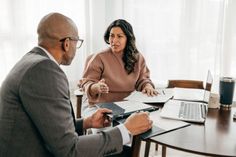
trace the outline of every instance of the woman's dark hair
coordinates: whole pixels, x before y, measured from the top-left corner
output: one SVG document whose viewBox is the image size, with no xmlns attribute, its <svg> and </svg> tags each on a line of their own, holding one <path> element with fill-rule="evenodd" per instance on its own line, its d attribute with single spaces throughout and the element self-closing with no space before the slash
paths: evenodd
<svg viewBox="0 0 236 157">
<path fill-rule="evenodd" d="M 124 50 L 124 54 L 122 59 L 124 63 L 124 67 L 128 74 L 129 74 L 134 71 L 134 67 L 136 62 L 137 62 L 138 53 L 139 53 L 136 47 L 135 42 L 135 38 L 132 27 L 128 22 L 122 19 L 118 19 L 111 23 L 110 25 L 105 32 L 104 37 L 105 42 L 108 44 L 110 44 L 109 41 L 110 32 L 113 27 L 120 27 L 125 34 L 127 38 L 127 42 Z"/>
</svg>

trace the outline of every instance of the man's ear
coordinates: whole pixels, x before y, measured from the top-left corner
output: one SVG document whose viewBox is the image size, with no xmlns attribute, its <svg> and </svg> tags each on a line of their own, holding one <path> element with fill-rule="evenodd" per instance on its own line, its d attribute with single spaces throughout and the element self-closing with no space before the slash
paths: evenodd
<svg viewBox="0 0 236 157">
<path fill-rule="evenodd" d="M 62 50 L 67 52 L 68 50 L 69 52 L 69 48 L 70 44 L 69 39 L 66 39 L 62 44 Z"/>
</svg>

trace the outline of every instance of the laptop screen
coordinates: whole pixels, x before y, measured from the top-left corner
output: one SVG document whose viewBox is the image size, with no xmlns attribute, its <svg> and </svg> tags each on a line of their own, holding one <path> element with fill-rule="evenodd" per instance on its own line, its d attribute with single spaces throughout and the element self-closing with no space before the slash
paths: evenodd
<svg viewBox="0 0 236 157">
<path fill-rule="evenodd" d="M 213 78 L 211 73 L 209 69 L 208 71 L 207 78 L 205 88 L 207 91 L 211 91 L 212 84 L 213 82 Z"/>
<path fill-rule="evenodd" d="M 209 102 L 210 97 L 210 93 L 213 81 L 213 78 L 211 73 L 209 69 L 208 71 L 207 78 L 205 86 L 204 99 L 203 98 L 204 102 Z"/>
<path fill-rule="evenodd" d="M 188 88 L 174 88 L 174 95 L 173 99 L 181 100 L 192 101 L 203 102 L 208 103 L 210 96 L 210 92 L 212 84 L 213 79 L 210 71 L 209 70 L 207 74 L 206 81 L 204 83 L 204 89 Z"/>
</svg>

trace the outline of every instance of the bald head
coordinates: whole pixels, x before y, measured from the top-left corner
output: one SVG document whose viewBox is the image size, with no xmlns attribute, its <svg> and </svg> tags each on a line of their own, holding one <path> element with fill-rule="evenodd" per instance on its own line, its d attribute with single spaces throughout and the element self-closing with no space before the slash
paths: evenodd
<svg viewBox="0 0 236 157">
<path fill-rule="evenodd" d="M 38 43 L 39 45 L 43 45 L 49 41 L 51 42 L 49 43 L 54 43 L 51 41 L 57 41 L 63 38 L 77 35 L 78 33 L 77 27 L 76 26 L 74 22 L 69 18 L 59 13 L 51 13 L 43 17 L 38 26 L 37 32 L 38 34 Z"/>
</svg>

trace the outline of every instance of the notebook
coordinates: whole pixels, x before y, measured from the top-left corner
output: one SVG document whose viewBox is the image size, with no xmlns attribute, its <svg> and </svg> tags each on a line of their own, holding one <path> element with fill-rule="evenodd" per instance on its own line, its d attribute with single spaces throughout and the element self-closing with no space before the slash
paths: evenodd
<svg viewBox="0 0 236 157">
<path fill-rule="evenodd" d="M 174 100 L 171 100 L 164 104 L 164 108 L 163 106 L 160 116 L 164 118 L 176 119 L 185 121 L 190 122 L 204 123 L 207 113 L 208 107 L 208 103 L 210 96 L 210 91 L 204 90 L 183 89 L 178 91 L 179 92 L 177 96 L 175 95 L 174 95 Z M 208 71 L 208 73 L 205 88 L 211 85 L 213 80 L 210 71 Z M 181 90 L 183 95 L 181 95 Z M 173 93 L 176 94 L 176 92 Z M 177 100 L 175 100 L 175 99 L 179 99 Z"/>
<path fill-rule="evenodd" d="M 96 105 L 100 108 L 107 108 L 111 110 L 112 110 L 112 114 L 108 114 L 113 120 L 122 119 L 127 117 L 133 113 L 136 112 L 144 111 L 148 111 L 149 112 L 154 111 L 160 109 L 157 107 L 152 106 L 142 103 L 143 102 L 133 101 L 117 101 L 119 102 L 103 103 L 98 104 Z"/>
</svg>

